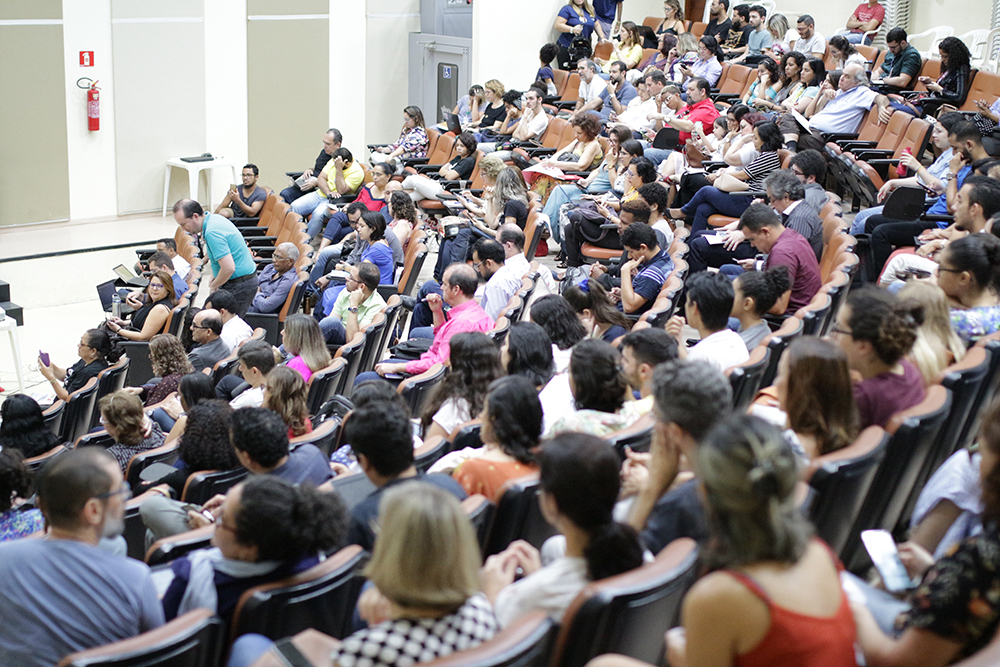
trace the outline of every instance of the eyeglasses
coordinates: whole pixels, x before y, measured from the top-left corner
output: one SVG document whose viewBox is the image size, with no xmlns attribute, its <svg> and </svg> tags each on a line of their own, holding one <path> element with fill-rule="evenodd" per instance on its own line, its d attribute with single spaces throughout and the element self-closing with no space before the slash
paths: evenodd
<svg viewBox="0 0 1000 667">
<path fill-rule="evenodd" d="M 835 324 L 830 332 L 844 335 L 853 337 L 853 333 L 851 331 L 841 328 Z"/>
<path fill-rule="evenodd" d="M 234 534 L 236 533 L 236 528 L 228 525 L 224 521 L 221 515 L 218 520 L 214 523 L 218 530 L 219 529 L 225 530 Z"/>
<path fill-rule="evenodd" d="M 475 262 L 474 261 L 473 266 L 474 270 L 478 271 L 480 267 L 484 264 L 486 260 L 484 260 L 477 263 Z"/>
<path fill-rule="evenodd" d="M 799 176 L 804 176 L 804 172 L 792 166 L 791 170 L 794 175 Z"/>
<path fill-rule="evenodd" d="M 360 280 L 354 279 L 353 277 L 349 276 L 345 279 L 345 283 L 346 282 L 360 283 Z"/>
<path fill-rule="evenodd" d="M 109 499 L 115 496 L 122 495 L 124 500 L 126 501 L 132 497 L 132 492 L 131 488 L 127 483 L 123 482 L 122 486 L 118 489 L 113 491 L 109 491 L 105 493 L 92 496 L 95 499 Z M 103 417 L 102 422 L 103 424 Z"/>
<path fill-rule="evenodd" d="M 190 329 L 197 329 L 208 330 L 211 328 L 209 327 L 192 324 Z"/>
<path fill-rule="evenodd" d="M 151 289 L 164 289 L 164 284 L 149 283 L 148 288 Z"/>
</svg>

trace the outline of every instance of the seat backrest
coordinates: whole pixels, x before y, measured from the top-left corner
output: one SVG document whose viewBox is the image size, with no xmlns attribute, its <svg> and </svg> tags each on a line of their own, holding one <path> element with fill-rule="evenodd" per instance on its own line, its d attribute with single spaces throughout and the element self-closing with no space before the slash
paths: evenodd
<svg viewBox="0 0 1000 667">
<path fill-rule="evenodd" d="M 902 139 L 897 146 L 892 159 L 899 159 L 904 148 L 910 148 L 912 155 L 921 155 L 926 147 L 931 132 L 932 126 L 925 119 L 914 118 L 910 122 Z"/>
<path fill-rule="evenodd" d="M 771 350 L 766 346 L 759 345 L 751 351 L 749 360 L 726 371 L 728 375 L 733 392 L 733 401 L 734 409 L 738 411 L 749 405 L 760 388 L 764 374 L 768 367 L 771 356 Z"/>
<path fill-rule="evenodd" d="M 555 667 L 582 667 L 591 659 L 604 653 L 617 653 L 652 664 L 660 664 L 664 633 L 679 622 L 681 603 L 684 595 L 697 578 L 697 545 L 691 538 L 682 538 L 671 543 L 661 551 L 653 562 L 628 572 L 588 584 L 567 609 L 553 649 L 551 665 Z"/>
<path fill-rule="evenodd" d="M 406 379 L 398 386 L 397 390 L 409 406 L 411 415 L 418 415 L 429 396 L 432 389 L 438 385 L 444 378 L 448 368 L 441 363 L 432 365 L 430 369 L 421 374 Z"/>
<path fill-rule="evenodd" d="M 821 291 L 816 294 L 810 303 L 796 311 L 795 317 L 803 320 L 803 335 L 808 336 L 818 335 L 823 329 L 831 311 L 832 304 L 832 300 L 828 294 Z"/>
<path fill-rule="evenodd" d="M 428 253 L 428 247 L 423 243 L 418 243 L 415 248 L 412 262 L 408 263 L 405 267 L 397 286 L 398 294 L 409 296 L 414 288 L 420 271 Z"/>
<path fill-rule="evenodd" d="M 321 491 L 327 488 L 338 493 L 349 511 L 377 489 L 365 474 L 360 472 L 352 474 L 341 474 L 319 487 Z"/>
<path fill-rule="evenodd" d="M 896 112 L 892 114 L 884 132 L 878 141 L 877 148 L 887 150 L 895 150 L 897 146 L 902 139 L 910 123 L 914 118 L 911 114 Z"/>
<path fill-rule="evenodd" d="M 99 383 L 98 378 L 94 376 L 83 387 L 71 393 L 65 409 L 60 435 L 63 442 L 72 442 L 89 430 L 96 403 L 96 397 Z"/>
<path fill-rule="evenodd" d="M 211 470 L 201 471 L 191 474 L 186 481 L 182 493 L 183 502 L 201 505 L 214 496 L 226 493 L 230 488 L 246 478 L 248 471 L 244 468 L 238 467 L 231 470 Z"/>
<path fill-rule="evenodd" d="M 967 446 L 979 432 L 981 419 L 985 410 L 998 394 L 1000 387 L 1000 333 L 995 333 L 983 337 L 976 343 L 976 347 L 981 347 L 990 353 L 989 368 L 986 380 L 981 387 L 979 395 L 974 399 L 975 403 L 970 414 L 970 418 L 958 437 L 959 447 Z"/>
<path fill-rule="evenodd" d="M 593 58 L 596 59 L 607 60 L 611 55 L 613 51 L 613 46 L 611 42 L 601 41 L 596 47 L 593 52 Z"/>
<path fill-rule="evenodd" d="M 481 421 L 477 418 L 460 426 L 451 438 L 450 451 L 458 451 L 467 448 L 479 448 L 483 446 L 481 435 Z"/>
<path fill-rule="evenodd" d="M 846 300 L 846 296 L 851 284 L 851 277 L 849 273 L 844 271 L 835 271 L 828 282 L 820 289 L 830 296 L 831 302 L 829 313 L 822 327 L 817 335 L 822 336 L 827 335 L 835 322 L 841 308 Z"/>
<path fill-rule="evenodd" d="M 203 527 L 159 540 L 153 543 L 146 552 L 145 561 L 150 567 L 174 560 L 196 550 L 208 547 L 215 530 L 215 523 Z"/>
<path fill-rule="evenodd" d="M 279 322 L 284 322 L 287 317 L 294 314 L 299 311 L 308 281 L 308 277 L 303 277 L 304 273 L 300 272 L 299 279 L 290 290 L 282 307 L 278 314 L 278 318 Z"/>
<path fill-rule="evenodd" d="M 651 413 L 647 413 L 627 428 L 619 430 L 606 438 L 613 447 L 621 460 L 625 461 L 625 447 L 629 448 L 636 452 L 646 452 L 650 449 L 655 421 Z"/>
<path fill-rule="evenodd" d="M 376 352 L 376 348 L 382 339 L 382 335 L 387 325 L 387 321 L 384 312 L 378 312 L 370 323 L 362 328 L 366 335 L 365 344 L 361 352 L 361 360 L 359 366 L 359 373 L 367 372 L 372 370 L 377 360 L 375 357 Z"/>
<path fill-rule="evenodd" d="M 554 624 L 543 611 L 535 611 L 518 618 L 491 639 L 478 645 L 474 648 L 455 652 L 442 658 L 423 663 L 422 667 L 547 667 L 550 649 L 554 633 Z"/>
<path fill-rule="evenodd" d="M 864 430 L 852 444 L 842 449 L 816 458 L 811 461 L 805 475 L 812 491 L 808 512 L 809 518 L 815 527 L 818 536 L 826 542 L 836 554 L 843 550 L 856 515 L 867 494 L 878 467 L 884 456 L 889 436 L 881 427 L 872 426 Z"/>
<path fill-rule="evenodd" d="M 253 587 L 243 593 L 233 612 L 231 638 L 248 633 L 257 633 L 276 640 L 312 628 L 341 640 L 353 631 L 353 611 L 364 580 L 356 573 L 366 553 L 359 545 L 349 545 L 314 567 L 286 579 Z"/>
<path fill-rule="evenodd" d="M 442 133 L 436 128 L 431 126 L 424 128 L 428 137 L 428 145 L 426 150 L 426 154 L 430 155 L 433 151 Z"/>
<path fill-rule="evenodd" d="M 230 356 L 217 362 L 213 367 L 211 371 L 212 384 L 217 385 L 222 378 L 228 375 L 234 374 L 237 369 L 239 364 L 239 358 L 235 353 Z"/>
<path fill-rule="evenodd" d="M 526 240 L 524 253 L 526 258 L 529 262 L 533 260 L 539 242 L 542 234 L 543 228 L 539 223 L 539 212 L 533 207 L 528 214 L 524 231 L 524 235 Z"/>
<path fill-rule="evenodd" d="M 326 420 L 319 424 L 314 426 L 313 430 L 307 433 L 290 439 L 289 443 L 290 451 L 304 444 L 311 444 L 317 447 L 328 459 L 333 450 L 333 444 L 338 440 L 340 431 L 341 421 L 339 418 L 332 418 Z"/>
<path fill-rule="evenodd" d="M 71 450 L 64 445 L 60 444 L 44 453 L 28 458 L 24 459 L 24 463 L 29 470 L 36 472 L 42 468 L 46 464 L 50 461 L 63 454 Z"/>
<path fill-rule="evenodd" d="M 499 317 L 491 331 L 487 333 L 498 346 L 502 346 L 505 339 L 510 328 L 510 319 L 506 317 Z"/>
<path fill-rule="evenodd" d="M 348 364 L 346 369 L 342 376 L 335 393 L 349 397 L 353 387 L 354 380 L 357 375 L 361 360 L 361 351 L 365 343 L 366 337 L 364 331 L 358 331 L 352 339 L 340 347 L 335 354 L 335 358 L 342 358 L 346 360 Z"/>
<path fill-rule="evenodd" d="M 860 533 L 867 529 L 880 529 L 893 530 L 899 520 L 909 494 L 951 410 L 952 400 L 950 391 L 938 384 L 928 387 L 926 398 L 916 405 L 893 416 L 885 429 L 890 435 L 884 461 L 880 465 L 851 531 L 843 556 L 849 570 L 856 571 L 871 562 L 860 542 Z"/>
<path fill-rule="evenodd" d="M 743 94 L 748 79 L 753 71 L 751 68 L 741 65 L 731 64 L 726 80 L 721 84 L 719 90 L 720 94 L 726 94 L 730 95 L 739 94 Z"/>
<path fill-rule="evenodd" d="M 218 664 L 222 658 L 222 622 L 210 609 L 195 609 L 157 628 L 134 637 L 103 646 L 71 654 L 60 661 L 58 667 L 186 667 L 205 667 Z"/>
<path fill-rule="evenodd" d="M 448 161 L 453 151 L 456 139 L 455 135 L 448 133 L 444 133 L 440 137 L 434 149 L 433 153 L 428 153 L 428 164 L 442 164 Z"/>
<path fill-rule="evenodd" d="M 45 428 L 53 434 L 57 436 L 61 434 L 61 427 L 66 407 L 66 403 L 60 399 L 56 399 L 50 406 L 43 411 L 43 421 Z"/>
<path fill-rule="evenodd" d="M 550 119 L 545 132 L 541 140 L 542 145 L 549 148 L 556 148 L 560 147 L 560 143 L 569 125 L 568 121 L 561 118 L 554 117 Z"/>
<path fill-rule="evenodd" d="M 570 72 L 556 68 L 553 68 L 553 76 L 552 80 L 556 90 L 556 97 L 561 96 L 565 90 L 568 83 Z"/>
<path fill-rule="evenodd" d="M 133 489 L 138 488 L 141 482 L 140 475 L 145 468 L 155 463 L 171 464 L 178 458 L 178 439 L 171 442 L 152 449 L 140 452 L 132 456 L 126 467 L 125 474 L 125 479 Z"/>
<path fill-rule="evenodd" d="M 796 317 L 787 317 L 777 330 L 768 335 L 761 341 L 760 345 L 765 345 L 772 351 L 769 363 L 762 377 L 762 386 L 772 386 L 776 373 L 777 367 L 781 356 L 791 341 L 802 335 L 804 322 Z"/>
<path fill-rule="evenodd" d="M 935 82 L 940 78 L 942 61 L 937 58 L 929 58 L 924 60 L 921 68 L 919 72 L 917 80 L 911 88 L 915 91 L 925 92 L 928 90 L 925 84 L 920 81 L 918 77 L 928 77 Z"/>
<path fill-rule="evenodd" d="M 100 414 L 97 405 L 101 398 L 121 390 L 125 385 L 126 376 L 129 364 L 129 358 L 124 354 L 115 364 L 101 371 L 98 375 L 98 387 L 89 427 L 91 429 L 95 428 L 99 422 Z"/>
<path fill-rule="evenodd" d="M 414 459 L 413 464 L 419 472 L 426 473 L 431 466 L 450 450 L 450 443 L 445 437 L 439 437 L 435 439 L 428 439 L 419 447 L 414 450 Z"/>
<path fill-rule="evenodd" d="M 568 80 L 565 88 L 560 98 L 560 101 L 573 101 L 578 99 L 579 95 L 580 78 L 578 73 L 574 71 L 569 74 Z"/>
<path fill-rule="evenodd" d="M 969 92 L 964 103 L 960 108 L 961 111 L 965 111 L 976 112 L 975 101 L 982 99 L 993 100 L 1000 96 L 1000 74 L 979 70 L 976 74 L 971 83 L 969 88 Z"/>
<path fill-rule="evenodd" d="M 870 111 L 866 115 L 865 119 L 859 131 L 858 140 L 865 141 L 879 141 L 887 128 L 887 124 L 879 122 L 878 117 L 878 113 Z"/>
<path fill-rule="evenodd" d="M 307 406 L 310 416 L 315 416 L 326 402 L 335 394 L 341 375 L 347 367 L 347 361 L 342 358 L 332 359 L 331 364 L 311 375 L 309 382 L 309 387 L 307 401 Z"/>
<path fill-rule="evenodd" d="M 495 516 L 491 526 L 484 555 L 499 553 L 515 540 L 523 539 L 539 549 L 544 540 L 556 533 L 555 529 L 545 521 L 541 513 L 536 493 L 539 485 L 539 476 L 537 472 L 508 481 L 501 488 Z"/>
</svg>

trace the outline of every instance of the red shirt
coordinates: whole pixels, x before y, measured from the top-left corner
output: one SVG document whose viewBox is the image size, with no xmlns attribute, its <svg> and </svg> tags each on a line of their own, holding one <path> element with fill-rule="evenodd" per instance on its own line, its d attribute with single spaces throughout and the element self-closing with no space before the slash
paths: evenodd
<svg viewBox="0 0 1000 667">
<path fill-rule="evenodd" d="M 822 286 L 818 264 L 815 253 L 807 240 L 793 229 L 785 228 L 773 245 L 764 265 L 765 270 L 778 265 L 786 266 L 792 281 L 791 293 L 787 313 L 792 313 L 809 303 Z"/>
<path fill-rule="evenodd" d="M 694 122 L 701 122 L 706 133 L 710 133 L 715 119 L 719 117 L 720 115 L 711 99 L 706 99 L 696 104 L 683 107 L 677 117 Z M 691 137 L 691 133 L 681 131 L 679 134 L 679 140 L 681 144 L 686 144 L 686 141 Z"/>
<path fill-rule="evenodd" d="M 885 10 L 882 5 L 877 3 L 871 7 L 866 1 L 858 6 L 853 15 L 858 20 L 866 23 L 875 18 L 877 21 L 876 29 L 884 21 Z M 861 29 L 852 29 L 851 33 L 861 33 Z"/>
<path fill-rule="evenodd" d="M 376 212 L 380 211 L 385 206 L 385 198 L 377 199 L 372 196 L 370 185 L 366 185 L 361 188 L 356 199 L 356 201 L 360 202 L 366 205 L 369 211 Z"/>
</svg>

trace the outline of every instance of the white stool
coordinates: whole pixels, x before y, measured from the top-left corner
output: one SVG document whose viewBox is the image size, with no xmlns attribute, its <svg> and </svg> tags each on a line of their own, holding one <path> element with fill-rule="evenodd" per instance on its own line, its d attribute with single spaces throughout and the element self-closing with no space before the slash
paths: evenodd
<svg viewBox="0 0 1000 667">
<path fill-rule="evenodd" d="M 212 169 L 220 167 L 230 167 L 232 172 L 232 179 L 231 183 L 236 184 L 242 182 L 238 179 L 237 166 L 232 160 L 221 157 L 216 157 L 211 160 L 195 162 L 186 162 L 178 158 L 169 158 L 166 162 L 163 201 L 163 216 L 167 216 L 167 209 L 171 178 L 172 166 L 188 170 L 189 184 L 189 198 L 197 201 L 199 178 L 200 171 L 208 170 L 208 204 L 207 208 L 211 208 L 212 178 Z"/>
<path fill-rule="evenodd" d="M 22 369 L 16 321 L 12 317 L 8 316 L 0 322 L 0 331 L 6 331 L 8 332 L 19 388 L 19 392 L 24 393 L 24 388 L 23 373 Z"/>
</svg>

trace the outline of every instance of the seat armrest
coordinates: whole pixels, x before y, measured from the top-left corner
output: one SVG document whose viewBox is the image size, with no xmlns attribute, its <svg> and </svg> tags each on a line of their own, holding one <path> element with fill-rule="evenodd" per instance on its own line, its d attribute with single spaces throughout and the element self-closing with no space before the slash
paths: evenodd
<svg viewBox="0 0 1000 667">
<path fill-rule="evenodd" d="M 237 218 L 232 218 L 231 221 L 236 227 L 254 227 L 259 223 L 260 219 L 259 217 L 241 217 Z"/>
<path fill-rule="evenodd" d="M 572 101 L 558 101 L 553 103 L 553 107 L 554 106 L 561 110 L 565 110 L 574 108 L 577 102 L 574 100 Z"/>
<path fill-rule="evenodd" d="M 892 156 L 895 150 L 883 149 L 866 149 L 860 151 L 852 152 L 854 155 L 856 160 L 862 160 L 867 161 L 873 158 L 888 158 Z"/>
<path fill-rule="evenodd" d="M 833 142 L 838 143 L 845 141 L 857 139 L 859 135 L 856 133 L 820 133 L 823 140 L 827 142 Z"/>
<path fill-rule="evenodd" d="M 887 158 L 870 159 L 868 158 L 860 158 L 865 160 L 869 165 L 875 166 L 898 165 L 900 161 L 899 159 Z"/>
<path fill-rule="evenodd" d="M 522 149 L 529 154 L 528 155 L 532 157 L 552 155 L 555 154 L 558 148 L 544 147 L 539 147 L 537 148 L 532 148 Z"/>
<path fill-rule="evenodd" d="M 251 239 L 246 243 L 250 248 L 267 247 L 273 247 L 277 237 L 275 236 L 265 236 Z"/>
<path fill-rule="evenodd" d="M 242 236 L 246 239 L 264 236 L 267 232 L 267 228 L 263 227 L 255 227 L 241 228 L 240 231 Z"/>
<path fill-rule="evenodd" d="M 852 151 L 856 149 L 867 148 L 875 148 L 878 142 L 874 141 L 838 141 L 837 144 L 841 147 L 843 151 Z"/>
<path fill-rule="evenodd" d="M 950 215 L 926 214 L 921 215 L 919 219 L 926 221 L 941 222 L 954 223 L 954 216 Z"/>
<path fill-rule="evenodd" d="M 710 98 L 715 102 L 732 102 L 732 101 L 740 98 L 739 94 L 727 93 L 729 94 L 716 93 L 718 94 L 710 94 Z"/>
<path fill-rule="evenodd" d="M 428 161 L 427 157 L 420 158 L 414 157 L 408 157 L 404 158 L 398 158 L 404 167 L 407 166 L 414 166 L 426 164 Z"/>
<path fill-rule="evenodd" d="M 415 167 L 417 172 L 421 174 L 428 175 L 438 171 L 443 165 L 441 164 L 424 164 Z"/>
</svg>

